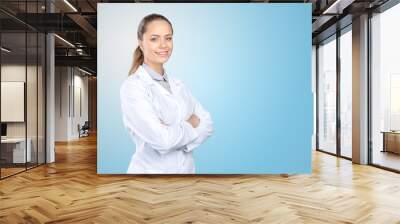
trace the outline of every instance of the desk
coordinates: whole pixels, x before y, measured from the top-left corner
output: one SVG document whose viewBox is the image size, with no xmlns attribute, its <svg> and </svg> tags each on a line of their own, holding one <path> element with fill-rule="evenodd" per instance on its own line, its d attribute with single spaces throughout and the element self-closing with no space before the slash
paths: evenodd
<svg viewBox="0 0 400 224">
<path fill-rule="evenodd" d="M 1 139 L 2 151 L 1 153 L 3 158 L 8 162 L 13 163 L 20 163 L 31 162 L 31 145 L 32 143 L 30 138 L 27 138 L 27 146 L 26 155 L 25 152 L 25 138 L 7 138 L 5 139 Z M 24 160 L 27 158 L 27 161 Z"/>
<path fill-rule="evenodd" d="M 390 152 L 398 154 L 400 154 L 400 131 L 393 132 L 391 131 L 388 131 L 384 132 L 380 132 L 383 133 L 383 148 L 382 152 Z"/>
</svg>

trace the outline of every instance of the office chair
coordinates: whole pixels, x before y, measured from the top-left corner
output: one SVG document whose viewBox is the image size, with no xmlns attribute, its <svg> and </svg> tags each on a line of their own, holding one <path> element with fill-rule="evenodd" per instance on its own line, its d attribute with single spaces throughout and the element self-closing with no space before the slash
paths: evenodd
<svg viewBox="0 0 400 224">
<path fill-rule="evenodd" d="M 84 125 L 80 127 L 80 125 L 78 125 L 79 133 L 79 138 L 82 137 L 87 137 L 89 134 L 90 124 L 89 126 L 89 121 L 85 121 Z"/>
</svg>

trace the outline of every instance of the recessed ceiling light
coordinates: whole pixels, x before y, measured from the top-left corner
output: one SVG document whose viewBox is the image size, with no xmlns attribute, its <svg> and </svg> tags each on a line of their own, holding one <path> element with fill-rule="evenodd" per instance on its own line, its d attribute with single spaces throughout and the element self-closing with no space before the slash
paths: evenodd
<svg viewBox="0 0 400 224">
<path fill-rule="evenodd" d="M 7 53 L 10 53 L 12 51 L 4 47 L 1 47 L 1 49 L 0 47 L 1 51 L 3 51 Z"/>
<path fill-rule="evenodd" d="M 344 9 L 353 3 L 356 0 L 337 0 L 332 4 L 321 14 L 342 14 Z"/>
<path fill-rule="evenodd" d="M 78 67 L 78 71 L 79 70 L 84 73 L 90 76 L 91 76 L 93 75 L 89 72 Z"/>
<path fill-rule="evenodd" d="M 78 12 L 78 10 L 69 2 L 67 1 L 69 0 L 64 0 L 64 1 L 73 11 Z"/>
<path fill-rule="evenodd" d="M 60 36 L 56 34 L 53 35 L 68 45 L 74 48 L 75 48 L 75 45 L 74 45 L 65 39 Z"/>
</svg>

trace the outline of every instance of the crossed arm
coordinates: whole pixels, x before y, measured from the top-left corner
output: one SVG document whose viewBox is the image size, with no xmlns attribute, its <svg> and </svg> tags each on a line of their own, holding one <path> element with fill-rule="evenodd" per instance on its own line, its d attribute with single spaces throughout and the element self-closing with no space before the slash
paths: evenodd
<svg viewBox="0 0 400 224">
<path fill-rule="evenodd" d="M 193 150 L 203 143 L 206 139 L 212 135 L 213 131 L 213 122 L 211 118 L 210 113 L 203 108 L 201 104 L 197 101 L 197 99 L 192 96 L 190 92 L 189 93 L 190 99 L 193 103 L 195 105 L 194 112 L 195 113 L 191 115 L 191 117 L 186 121 L 191 124 L 195 129 L 198 134 L 198 137 L 192 142 L 186 145 L 186 146 L 183 150 L 187 152 L 189 152 Z"/>
<path fill-rule="evenodd" d="M 186 121 L 171 125 L 164 125 L 159 119 L 151 104 L 147 102 L 144 90 L 137 86 L 136 91 L 132 91 L 132 86 L 124 86 L 127 88 L 122 88 L 120 93 L 124 124 L 129 131 L 134 133 L 161 154 L 165 154 L 171 151 L 183 148 L 183 151 L 190 152 L 204 142 L 211 134 L 213 130 L 211 117 L 208 112 L 204 110 L 194 97 L 188 92 L 190 100 L 194 105 L 194 114 Z"/>
</svg>

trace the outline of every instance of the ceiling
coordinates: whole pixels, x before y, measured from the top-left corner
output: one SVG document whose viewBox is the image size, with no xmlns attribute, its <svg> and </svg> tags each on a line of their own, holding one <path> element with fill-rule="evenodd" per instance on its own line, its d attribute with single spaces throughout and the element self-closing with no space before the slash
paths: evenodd
<svg viewBox="0 0 400 224">
<path fill-rule="evenodd" d="M 46 6 L 46 0 L 31 0 L 26 1 L 10 0 L 1 0 L 0 5 L 0 23 L 4 41 L 2 41 L 3 46 L 8 42 L 8 48 L 13 47 L 16 53 L 24 54 L 25 39 L 23 35 L 26 29 L 30 31 L 49 32 L 54 32 L 59 36 L 55 38 L 56 52 L 56 65 L 61 65 L 80 66 L 89 69 L 95 73 L 96 69 L 96 60 L 97 48 L 96 44 L 97 30 L 97 3 L 123 3 L 154 2 L 158 3 L 177 2 L 181 3 L 204 2 L 214 3 L 218 2 L 247 3 L 247 2 L 258 3 L 266 2 L 271 3 L 312 3 L 312 35 L 314 44 L 335 33 L 337 28 L 343 27 L 351 24 L 352 18 L 366 11 L 374 9 L 386 2 L 388 0 L 250 0 L 246 1 L 238 0 L 227 1 L 207 0 L 195 0 L 191 1 L 179 0 L 145 0 L 141 1 L 125 0 L 47 0 L 47 9 Z M 29 43 L 27 52 L 33 52 L 36 47 L 35 43 Z M 54 13 L 48 13 L 50 9 Z"/>
</svg>

